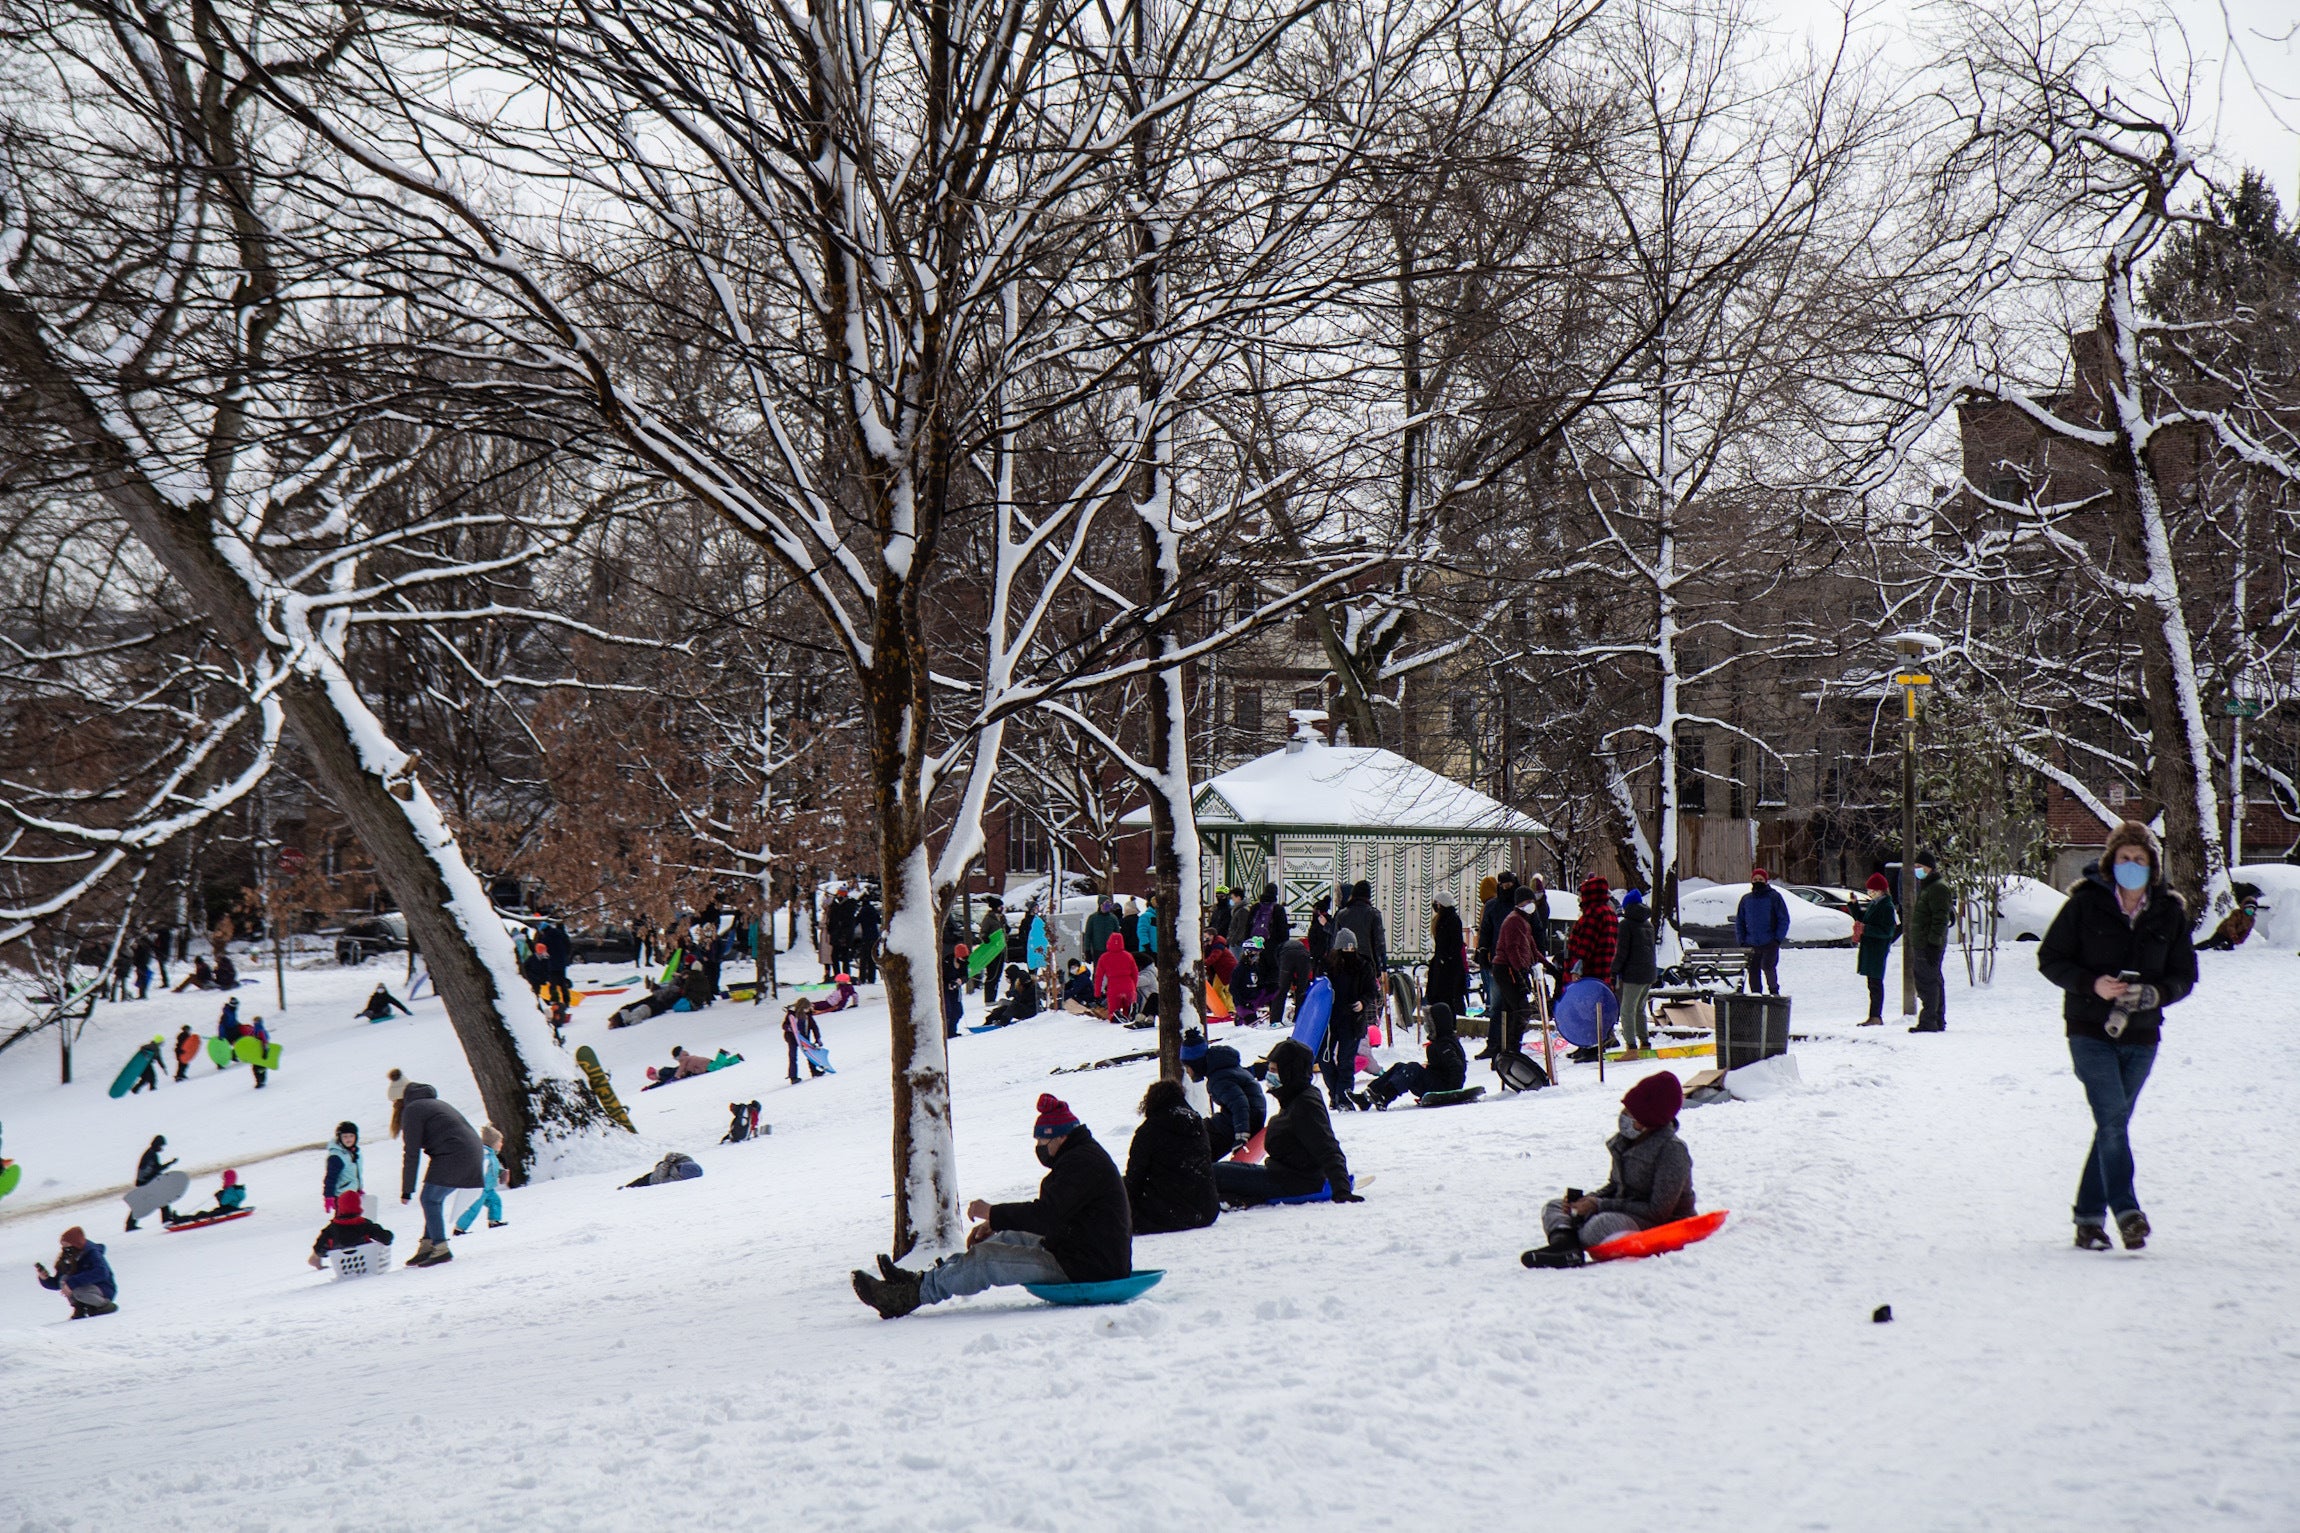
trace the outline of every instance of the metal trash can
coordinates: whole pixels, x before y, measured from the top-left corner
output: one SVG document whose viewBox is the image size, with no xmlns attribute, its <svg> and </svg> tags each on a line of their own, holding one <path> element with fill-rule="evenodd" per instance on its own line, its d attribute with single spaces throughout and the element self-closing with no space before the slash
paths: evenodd
<svg viewBox="0 0 2300 1533">
<path fill-rule="evenodd" d="M 1713 1000 L 1716 1067 L 1725 1071 L 1740 1068 L 1789 1051 L 1791 1000 L 1785 996 L 1730 992 L 1718 995 Z"/>
</svg>

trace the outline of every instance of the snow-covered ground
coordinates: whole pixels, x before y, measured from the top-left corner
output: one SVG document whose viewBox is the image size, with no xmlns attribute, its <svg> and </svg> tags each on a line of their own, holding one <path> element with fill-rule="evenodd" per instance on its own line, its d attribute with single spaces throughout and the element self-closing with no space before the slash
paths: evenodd
<svg viewBox="0 0 2300 1533">
<path fill-rule="evenodd" d="M 2300 1174 L 2291 1151 L 2300 1080 L 2300 963 L 2287 947 L 2205 955 L 2201 992 L 2178 1009 L 2136 1125 L 2143 1195 L 2158 1235 L 2140 1256 L 2070 1250 L 2066 1215 L 2089 1125 L 2048 992 L 2018 947 L 1990 993 L 1953 988 L 1946 1036 L 1852 1029 L 1864 1008 L 1847 950 L 1787 952 L 1805 1090 L 1686 1113 L 1702 1206 L 1734 1211 L 1720 1235 L 1681 1256 L 1561 1273 L 1521 1269 L 1541 1199 L 1599 1179 L 1616 1098 L 1645 1067 L 1570 1067 L 1560 1089 L 1461 1108 L 1338 1118 L 1366 1203 L 1226 1215 L 1214 1230 L 1138 1240 L 1135 1261 L 1169 1276 L 1128 1308 L 1057 1311 L 1009 1290 L 883 1323 L 850 1296 L 846 1272 L 883 1248 L 890 1219 L 883 1008 L 824 1019 L 838 1076 L 786 1088 L 774 1007 L 721 1006 L 607 1035 L 603 1002 L 581 1007 L 570 1041 L 597 1046 L 648 1140 L 625 1170 L 509 1192 L 509 1228 L 459 1238 L 452 1265 L 336 1284 L 302 1264 L 320 1222 L 318 1151 L 255 1157 L 319 1141 L 347 1116 L 368 1133 L 368 1182 L 406 1250 L 420 1221 L 397 1201 L 383 1073 L 396 1064 L 478 1116 L 439 1005 L 375 1027 L 349 1016 L 387 965 L 292 974 L 284 1019 L 264 985 L 239 992 L 287 1046 L 269 1089 L 199 1063 L 189 1083 L 114 1102 L 103 1091 L 138 1039 L 213 1019 L 213 995 L 102 1008 L 83 1045 L 79 1083 L 57 1087 L 52 1042 L 0 1054 L 0 1121 L 27 1180 L 0 1208 L 0 1523 L 27 1528 L 796 1528 L 891 1529 L 1446 1528 L 2049 1529 L 2300 1528 Z M 1026 1195 L 1032 1098 L 1054 1089 L 1122 1156 L 1149 1065 L 1049 1078 L 1048 1070 L 1144 1047 L 1147 1035 L 1053 1017 L 953 1046 L 962 1183 L 968 1197 Z M 116 1195 L 154 1131 L 190 1166 L 241 1165 L 259 1213 L 214 1230 L 122 1234 Z M 122 1285 L 119 1315 L 75 1323 L 29 1272 L 73 1221 L 107 1244 Z M 642 1095 L 640 1068 L 678 1045 L 748 1054 L 734 1070 Z M 615 1189 L 666 1145 L 696 1154 L 707 1176 L 668 1188 Z M 729 1100 L 759 1097 L 773 1135 L 719 1148 Z"/>
</svg>

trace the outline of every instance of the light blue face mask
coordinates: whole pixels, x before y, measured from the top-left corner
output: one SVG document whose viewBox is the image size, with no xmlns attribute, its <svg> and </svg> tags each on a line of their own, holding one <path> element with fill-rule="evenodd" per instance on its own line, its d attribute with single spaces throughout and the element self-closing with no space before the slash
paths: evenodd
<svg viewBox="0 0 2300 1533">
<path fill-rule="evenodd" d="M 2150 879 L 2150 866 L 2141 862 L 2119 862 L 2113 866 L 2114 881 L 2122 888 L 2128 890 L 2138 890 L 2146 887 Z"/>
<path fill-rule="evenodd" d="M 1917 866 L 1912 869 L 1914 878 L 1921 882 L 1929 876 L 1930 870 L 1922 866 Z"/>
</svg>

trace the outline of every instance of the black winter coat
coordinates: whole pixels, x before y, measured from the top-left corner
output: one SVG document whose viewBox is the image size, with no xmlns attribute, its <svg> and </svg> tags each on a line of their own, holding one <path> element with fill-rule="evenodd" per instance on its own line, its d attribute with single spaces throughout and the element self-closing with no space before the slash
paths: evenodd
<svg viewBox="0 0 2300 1533">
<path fill-rule="evenodd" d="M 1433 953 L 1428 966 L 1424 1001 L 1445 1004 L 1459 1015 L 1466 997 L 1467 975 L 1462 924 L 1458 911 L 1450 907 L 1440 907 L 1433 922 Z"/>
<path fill-rule="evenodd" d="M 1337 951 L 1328 954 L 1325 972 L 1332 990 L 1333 1000 L 1325 1053 L 1330 1057 L 1340 1057 L 1333 1052 L 1342 1038 L 1362 1039 L 1368 1027 L 1381 1020 L 1382 1002 L 1374 971 L 1361 952 L 1347 953 Z"/>
<path fill-rule="evenodd" d="M 422 1179 L 425 1184 L 457 1188 L 478 1188 L 483 1182 L 483 1148 L 475 1130 L 458 1110 L 438 1099 L 433 1086 L 411 1082 L 404 1091 L 400 1125 L 403 1144 L 402 1199 L 415 1195 L 419 1159 L 428 1152 L 430 1159 Z"/>
<path fill-rule="evenodd" d="M 1656 979 L 1655 935 L 1650 907 L 1640 903 L 1623 908 L 1619 920 L 1615 969 L 1615 976 L 1624 983 L 1651 985 Z"/>
<path fill-rule="evenodd" d="M 2150 896 L 2136 920 L 2127 921 L 2112 887 L 2095 862 L 2087 867 L 2040 943 L 2038 961 L 2043 976 L 2064 990 L 2065 1034 L 2130 1044 L 2156 1044 L 2161 1038 L 2162 1006 L 2178 1002 L 2193 990 L 2199 976 L 2187 909 L 2177 894 L 2159 882 L 2151 887 Z M 2158 991 L 2160 1007 L 2133 1013 L 2120 1039 L 2110 1040 L 2104 1028 L 2113 1006 L 2092 989 L 2096 978 L 2134 971 Z"/>
<path fill-rule="evenodd" d="M 1334 918 L 1337 928 L 1350 930 L 1355 937 L 1357 951 L 1366 957 L 1376 970 L 1385 970 L 1387 966 L 1386 933 L 1381 913 L 1370 901 L 1352 898 Z"/>
<path fill-rule="evenodd" d="M 1033 1201 L 992 1205 L 989 1222 L 994 1230 L 1036 1233 L 1073 1283 L 1111 1281 L 1131 1275 L 1131 1216 L 1126 1187 L 1114 1162 L 1083 1126 L 1069 1134 L 1042 1181 L 1038 1197 Z"/>
<path fill-rule="evenodd" d="M 1502 922 L 1515 907 L 1518 892 L 1514 886 L 1509 891 L 1498 894 L 1486 902 L 1481 912 L 1478 931 L 1478 952 L 1481 962 L 1490 961 Z"/>
<path fill-rule="evenodd" d="M 1442 1037 L 1433 1036 L 1424 1048 L 1428 1075 L 1423 1092 L 1461 1090 L 1466 1083 L 1468 1068 L 1467 1056 L 1458 1037 L 1449 1034 Z"/>
<path fill-rule="evenodd" d="M 1348 1164 L 1333 1131 L 1327 1105 L 1315 1086 L 1306 1084 L 1288 1099 L 1282 1099 L 1279 1112 L 1269 1121 L 1265 1138 L 1266 1161 L 1273 1187 L 1280 1197 L 1312 1193 L 1323 1183 L 1336 1191 L 1346 1190 L 1351 1184 Z"/>
<path fill-rule="evenodd" d="M 1243 1141 L 1267 1121 L 1267 1100 L 1260 1082 L 1242 1066 L 1240 1055 L 1235 1048 L 1224 1045 L 1210 1048 L 1204 1060 L 1208 1093 L 1213 1107 L 1225 1113 L 1235 1134 Z"/>
<path fill-rule="evenodd" d="M 1153 1114 L 1144 1120 L 1132 1138 L 1124 1180 L 1130 1206 L 1133 1233 L 1147 1234 L 1201 1228 L 1213 1224 L 1220 1212 L 1205 1121 L 1186 1105 Z"/>
<path fill-rule="evenodd" d="M 140 1160 L 136 1176 L 136 1185 L 143 1186 L 154 1180 L 175 1164 L 174 1160 L 163 1160 L 158 1146 L 154 1145 L 147 1148 Z"/>
</svg>

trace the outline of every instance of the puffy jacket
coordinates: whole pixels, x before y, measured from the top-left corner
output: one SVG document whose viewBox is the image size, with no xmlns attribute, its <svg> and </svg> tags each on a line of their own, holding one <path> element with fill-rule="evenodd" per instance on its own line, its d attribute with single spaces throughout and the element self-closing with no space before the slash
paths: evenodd
<svg viewBox="0 0 2300 1533">
<path fill-rule="evenodd" d="M 435 1089 L 427 1084 L 410 1083 L 402 1096 L 401 1133 L 403 1144 L 402 1199 L 415 1195 L 419 1159 L 427 1153 L 430 1158 L 422 1179 L 425 1184 L 459 1188 L 480 1188 L 484 1171 L 483 1148 L 475 1130 L 458 1110 L 438 1099 Z"/>
<path fill-rule="evenodd" d="M 1132 1223 L 1127 1188 L 1114 1162 L 1086 1128 L 1081 1127 L 1068 1135 L 1042 1182 L 1036 1200 L 992 1205 L 988 1222 L 994 1230 L 1038 1234 L 1069 1280 L 1079 1283 L 1110 1281 L 1131 1275 Z"/>
<path fill-rule="evenodd" d="M 1118 935 L 1122 918 L 1114 912 L 1098 909 L 1086 922 L 1082 931 L 1083 950 L 1090 954 L 1106 952 L 1109 937 Z"/>
<path fill-rule="evenodd" d="M 1218 936 L 1209 940 L 1204 959 L 1205 969 L 1210 976 L 1228 986 L 1237 966 L 1237 957 L 1227 946 L 1226 939 Z"/>
<path fill-rule="evenodd" d="M 1029 921 L 1028 932 L 1025 942 L 1025 963 L 1030 969 L 1037 970 L 1046 967 L 1049 954 L 1046 919 L 1035 915 Z"/>
<path fill-rule="evenodd" d="M 1137 1129 L 1131 1141 L 1124 1182 L 1130 1205 L 1132 1232 L 1145 1234 L 1200 1228 L 1215 1223 L 1219 1210 L 1206 1122 L 1184 1105 L 1149 1115 Z"/>
<path fill-rule="evenodd" d="M 1305 1084 L 1281 1102 L 1280 1110 L 1268 1123 L 1265 1138 L 1266 1160 L 1273 1187 L 1279 1196 L 1295 1196 L 1313 1192 L 1322 1184 L 1338 1192 L 1352 1185 L 1347 1161 L 1335 1137 L 1326 1103 L 1314 1085 Z"/>
<path fill-rule="evenodd" d="M 1936 870 L 1920 882 L 1907 923 L 1910 940 L 1922 947 L 1944 947 L 1953 912 L 1953 893 Z"/>
<path fill-rule="evenodd" d="M 60 1250 L 55 1270 L 50 1276 L 38 1279 L 42 1286 L 52 1292 L 68 1288 L 96 1288 L 108 1302 L 117 1298 L 116 1280 L 105 1256 L 105 1245 L 88 1242 L 79 1247 Z"/>
<path fill-rule="evenodd" d="M 1425 1059 L 1428 1076 L 1422 1090 L 1426 1092 L 1460 1090 L 1467 1082 L 1468 1058 L 1458 1038 L 1450 1032 L 1442 1035 L 1432 1035 L 1425 1047 Z"/>
<path fill-rule="evenodd" d="M 2038 965 L 2045 977 L 2064 991 L 2063 1015 L 2066 1035 L 2132 1044 L 2154 1044 L 2161 1039 L 2162 1007 L 2178 1002 L 2192 992 L 2199 976 L 2187 909 L 2178 895 L 2160 882 L 2151 886 L 2148 900 L 2135 920 L 2127 920 L 2112 886 L 2096 864 L 2088 865 L 2039 944 Z M 2133 1012 L 2121 1038 L 2110 1040 L 2104 1026 L 2114 1007 L 2092 988 L 2097 978 L 2133 971 L 2158 992 L 2159 1007 Z"/>
<path fill-rule="evenodd" d="M 1768 881 L 1760 887 L 1754 887 L 1740 898 L 1735 911 L 1735 940 L 1738 945 L 1746 947 L 1777 945 L 1789 940 L 1790 916 L 1785 897 Z"/>
<path fill-rule="evenodd" d="M 1136 949 L 1144 955 L 1154 955 L 1157 950 L 1157 912 L 1154 906 L 1146 906 L 1136 918 Z"/>
<path fill-rule="evenodd" d="M 1137 998 L 1139 970 L 1134 960 L 1126 951 L 1122 936 L 1113 930 L 1106 939 L 1102 957 L 1096 961 L 1094 972 L 1094 997 L 1115 1010 L 1130 1008 Z"/>
<path fill-rule="evenodd" d="M 1673 1124 L 1649 1131 L 1633 1141 L 1618 1133 L 1606 1140 L 1612 1168 L 1607 1182 L 1591 1194 L 1599 1203 L 1599 1212 L 1627 1214 L 1645 1228 L 1690 1217 L 1697 1212 L 1690 1153 Z"/>
<path fill-rule="evenodd" d="M 1375 971 L 1361 952 L 1336 951 L 1328 953 L 1325 970 L 1333 995 L 1327 1038 L 1327 1052 L 1332 1055 L 1342 1039 L 1362 1039 L 1368 1028 L 1380 1020 L 1383 1005 Z"/>
<path fill-rule="evenodd" d="M 358 1148 L 347 1149 L 336 1139 L 329 1142 L 323 1166 L 323 1198 L 333 1198 L 346 1191 L 364 1190 L 362 1158 Z"/>
<path fill-rule="evenodd" d="M 1641 902 L 1624 908 L 1619 919 L 1614 977 L 1626 984 L 1654 984 L 1657 974 L 1655 934 L 1651 908 Z"/>
<path fill-rule="evenodd" d="M 1501 923 L 1492 953 L 1496 967 L 1506 972 L 1521 986 L 1535 965 L 1537 958 L 1537 944 L 1531 919 L 1522 911 L 1512 909 Z"/>
<path fill-rule="evenodd" d="M 1267 1118 L 1267 1100 L 1261 1084 L 1243 1067 L 1239 1053 L 1234 1047 L 1223 1045 L 1209 1048 L 1204 1060 L 1208 1094 L 1214 1109 L 1225 1113 L 1234 1132 L 1243 1140 L 1264 1126 Z"/>
<path fill-rule="evenodd" d="M 312 1254 L 324 1260 L 334 1250 L 352 1248 L 367 1244 L 390 1245 L 394 1238 L 393 1232 L 370 1219 L 363 1217 L 346 1221 L 340 1217 L 330 1221 L 315 1240 Z"/>
<path fill-rule="evenodd" d="M 1338 928 L 1351 931 L 1356 939 L 1357 950 L 1366 956 L 1378 973 L 1387 969 L 1386 931 L 1380 911 L 1368 900 L 1353 898 L 1336 914 L 1335 923 Z"/>
</svg>

